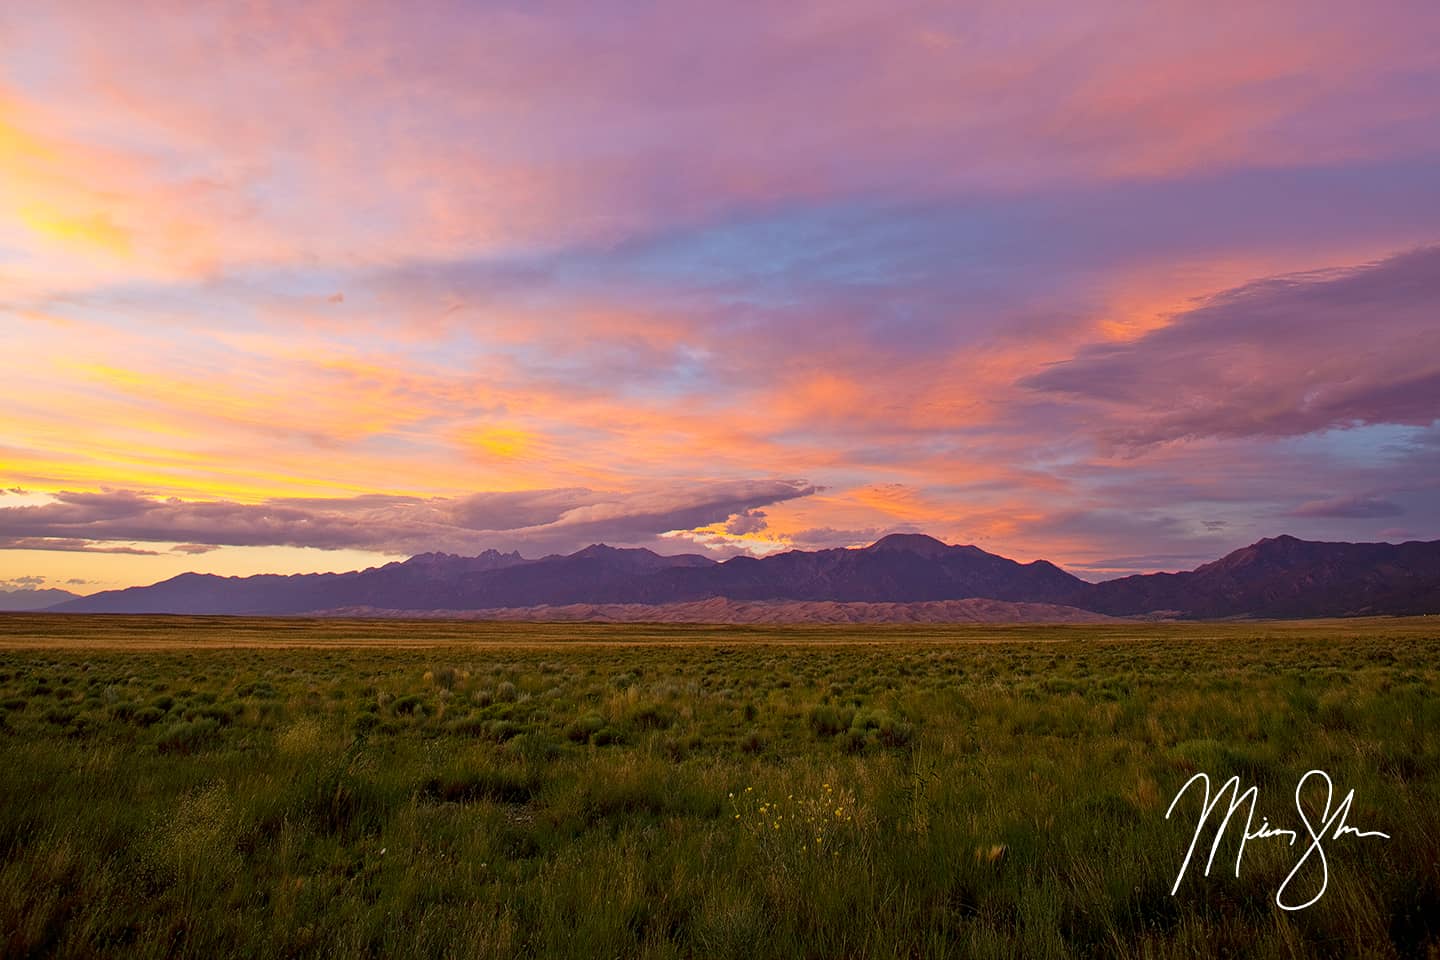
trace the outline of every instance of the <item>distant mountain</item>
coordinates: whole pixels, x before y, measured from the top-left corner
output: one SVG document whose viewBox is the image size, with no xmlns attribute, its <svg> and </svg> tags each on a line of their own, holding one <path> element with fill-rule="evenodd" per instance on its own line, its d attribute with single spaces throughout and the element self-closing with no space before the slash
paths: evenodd
<svg viewBox="0 0 1440 960">
<path fill-rule="evenodd" d="M 32 611 L 45 609 L 61 602 L 79 598 L 79 595 L 65 589 L 40 589 L 0 590 L 0 611 Z"/>
<path fill-rule="evenodd" d="M 1131 576 L 1094 585 L 1070 598 L 1070 602 L 1090 610 L 1120 616 L 1170 610 L 1186 618 L 1254 617 L 1291 618 L 1377 614 L 1399 615 L 1440 613 L 1440 541 L 1395 544 L 1310 542 L 1287 536 L 1261 540 L 1190 572 Z"/>
<path fill-rule="evenodd" d="M 1085 583 L 1043 560 L 1024 565 L 970 546 L 948 546 L 931 537 L 895 534 L 861 550 L 794 551 L 760 558 L 738 557 L 722 563 L 697 555 L 661 556 L 649 550 L 592 545 L 574 554 L 530 560 L 493 551 L 471 558 L 431 553 L 357 573 L 231 578 L 189 573 L 150 586 L 105 592 L 56 606 L 61 612 L 292 614 L 349 607 L 419 610 L 464 610 L 575 604 L 661 604 L 725 597 L 738 600 L 811 600 L 849 602 L 911 602 L 973 598 L 1054 603 L 1083 587 Z"/>
<path fill-rule="evenodd" d="M 952 546 L 925 535 L 897 533 L 862 549 L 798 550 L 758 558 L 738 557 L 720 563 L 697 555 L 662 556 L 648 550 L 593 545 L 575 553 L 531 560 L 491 550 L 475 558 L 433 553 L 353 573 L 229 578 L 191 573 L 152 585 L 69 600 L 51 608 L 59 612 L 294 614 L 332 611 L 499 611 L 591 607 L 602 619 L 618 606 L 696 605 L 719 598 L 733 603 L 920 604 L 977 599 L 1083 610 L 1108 616 L 1237 617 L 1297 617 L 1440 612 L 1440 543 L 1373 544 L 1313 543 L 1286 536 L 1264 540 L 1190 572 L 1142 575 L 1089 584 L 1042 560 L 1024 564 L 969 546 Z M 848 617 L 860 611 L 817 607 L 783 615 L 807 618 Z M 899 609 L 864 612 L 863 617 L 910 616 Z M 715 616 L 738 617 L 760 614 L 716 607 Z M 958 608 L 925 616 L 964 616 Z"/>
<path fill-rule="evenodd" d="M 243 578 L 187 573 L 150 586 L 103 592 L 54 606 L 57 612 L 161 613 L 206 614 L 293 614 L 340 606 L 361 604 L 379 607 L 453 607 L 463 595 L 467 581 L 524 561 L 518 553 L 502 554 L 491 549 L 474 558 L 431 552 L 363 571 L 336 574 L 260 575 Z"/>
<path fill-rule="evenodd" d="M 1060 604 L 1084 588 L 1084 582 L 1044 560 L 1024 564 L 969 546 L 951 546 L 925 535 L 890 535 L 865 548 L 786 552 L 759 558 L 737 557 L 708 569 L 674 569 L 659 575 L 648 596 L 635 598 L 642 603 L 702 599 L 717 596 L 740 600 L 825 600 L 843 602 L 907 602 L 975 598 Z"/>
</svg>

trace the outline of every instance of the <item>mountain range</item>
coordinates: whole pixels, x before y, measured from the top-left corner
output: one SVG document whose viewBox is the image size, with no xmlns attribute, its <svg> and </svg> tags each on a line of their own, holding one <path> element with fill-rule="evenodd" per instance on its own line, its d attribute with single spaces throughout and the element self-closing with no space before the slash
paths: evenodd
<svg viewBox="0 0 1440 960">
<path fill-rule="evenodd" d="M 532 559 L 491 550 L 471 558 L 431 552 L 380 567 L 350 573 L 232 577 L 187 573 L 153 585 L 99 593 L 50 606 L 56 612 L 216 614 L 460 615 L 489 610 L 496 617 L 576 618 L 661 620 L 705 616 L 705 601 L 729 601 L 709 608 L 718 621 L 772 621 L 863 622 L 953 619 L 1074 619 L 1141 616 L 1182 618 L 1295 617 L 1440 613 L 1440 541 L 1395 544 L 1309 542 L 1286 536 L 1264 539 L 1188 572 L 1136 575 L 1098 583 L 1084 581 L 1043 560 L 1023 564 L 968 545 L 952 546 L 922 534 L 892 534 L 864 548 L 801 551 L 717 561 L 698 555 L 661 556 L 649 550 L 593 545 L 575 553 Z M 999 605 L 944 608 L 934 604 L 962 600 L 990 600 Z M 1047 606 L 1010 609 L 1004 604 Z M 690 613 L 668 609 L 685 603 Z"/>
<path fill-rule="evenodd" d="M 42 610 L 68 600 L 78 599 L 80 595 L 61 589 L 48 588 L 44 589 L 22 588 L 24 589 L 0 589 L 0 611 L 13 612 Z"/>
</svg>

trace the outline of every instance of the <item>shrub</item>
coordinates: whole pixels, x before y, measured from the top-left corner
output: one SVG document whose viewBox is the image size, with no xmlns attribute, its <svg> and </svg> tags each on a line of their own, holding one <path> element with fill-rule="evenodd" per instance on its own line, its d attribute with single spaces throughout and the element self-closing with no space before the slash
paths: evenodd
<svg viewBox="0 0 1440 960">
<path fill-rule="evenodd" d="M 592 735 L 590 742 L 598 746 L 603 746 L 613 744 L 619 744 L 624 742 L 623 736 L 620 732 L 609 727 L 603 727 Z"/>
<path fill-rule="evenodd" d="M 383 780 L 360 775 L 354 767 L 357 756 L 353 748 L 324 761 L 310 776 L 300 779 L 284 805 L 271 813 L 272 823 L 264 825 L 271 830 L 276 829 L 272 818 L 278 813 L 282 821 L 293 813 L 318 834 L 346 838 L 377 833 L 391 817 L 396 806 L 404 800 L 402 794 Z"/>
<path fill-rule="evenodd" d="M 809 715 L 809 722 L 812 729 L 817 736 L 825 737 L 832 736 L 850 727 L 853 716 L 853 711 L 842 711 L 831 705 L 821 704 L 812 708 Z"/>
<path fill-rule="evenodd" d="M 265 680 L 240 684 L 235 690 L 235 696 L 241 698 L 274 699 L 278 697 L 278 692 L 274 686 Z"/>
<path fill-rule="evenodd" d="M 393 705 L 393 710 L 396 715 L 408 715 L 416 713 L 418 710 L 423 712 L 423 702 L 422 698 L 416 695 L 407 695 L 396 700 Z"/>
<path fill-rule="evenodd" d="M 519 726 L 507 720 L 496 719 L 489 722 L 486 729 L 486 735 L 497 742 L 503 742 L 516 736 L 522 731 Z"/>
<path fill-rule="evenodd" d="M 193 711 L 187 711 L 186 719 L 194 720 L 199 719 L 213 720 L 220 725 L 227 725 L 233 720 L 232 711 L 222 704 L 221 706 L 205 706 Z"/>
<path fill-rule="evenodd" d="M 433 802 L 472 802 L 480 800 L 517 804 L 528 802 L 541 785 L 540 777 L 530 768 L 491 768 L 480 770 L 463 768 L 445 772 L 426 781 L 420 789 L 420 797 Z"/>
<path fill-rule="evenodd" d="M 532 731 L 518 735 L 505 744 L 505 755 L 531 763 L 549 762 L 558 758 L 562 752 L 560 746 L 550 738 L 537 732 Z"/>
<path fill-rule="evenodd" d="M 913 725 L 897 719 L 884 711 L 860 711 L 855 716 L 851 725 L 851 730 L 858 730 L 887 747 L 904 747 L 911 742 L 914 732 Z"/>
<path fill-rule="evenodd" d="M 598 714 L 591 713 L 579 718 L 568 725 L 565 732 L 568 739 L 580 743 L 586 742 L 606 725 L 604 718 Z"/>
<path fill-rule="evenodd" d="M 883 746 L 894 748 L 902 748 L 908 746 L 913 739 L 914 731 L 913 725 L 905 722 L 896 720 L 888 716 L 884 716 L 877 727 L 878 739 Z"/>
<path fill-rule="evenodd" d="M 653 729 L 666 729 L 674 724 L 678 716 L 674 708 L 664 704 L 651 703 L 640 706 L 629 715 L 628 720 L 630 725 L 642 730 Z"/>
<path fill-rule="evenodd" d="M 156 741 L 157 748 L 162 753 L 188 754 L 206 746 L 216 737 L 221 725 L 215 720 L 206 718 L 193 721 L 181 721 L 170 725 L 159 734 Z"/>
<path fill-rule="evenodd" d="M 100 725 L 94 716 L 87 714 L 80 714 L 73 718 L 66 728 L 65 735 L 71 738 L 79 738 L 91 735 L 97 731 Z"/>
<path fill-rule="evenodd" d="M 476 714 L 452 720 L 445 725 L 445 730 L 449 733 L 460 736 L 479 737 L 486 735 L 487 727 L 487 720 L 483 717 Z"/>
<path fill-rule="evenodd" d="M 148 727 L 159 721 L 164 716 L 164 712 L 152 705 L 136 710 L 131 719 L 138 725 Z"/>
</svg>

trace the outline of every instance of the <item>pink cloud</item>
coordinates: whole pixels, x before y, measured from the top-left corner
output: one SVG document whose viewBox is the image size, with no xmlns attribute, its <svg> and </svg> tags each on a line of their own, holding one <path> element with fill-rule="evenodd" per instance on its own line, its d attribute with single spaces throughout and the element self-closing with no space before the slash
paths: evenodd
<svg viewBox="0 0 1440 960">
<path fill-rule="evenodd" d="M 244 5 L 213 10 L 174 4 L 135 31 L 130 10 L 97 2 L 36 10 L 7 24 L 23 44 L 49 56 L 48 82 L 9 93 L 29 105 L 21 127 L 43 128 L 54 147 L 44 192 L 73 219 L 106 218 L 128 237 L 133 258 L 156 269 L 203 274 L 253 262 L 447 257 L 619 240 L 756 206 L 879 192 L 910 197 L 1274 163 L 1344 161 L 1434 148 L 1429 96 L 1408 78 L 1434 66 L 1426 36 L 1434 13 L 1412 7 L 1413 18 L 1367 16 L 1350 5 L 1326 4 L 1303 15 L 1282 5 L 1236 7 L 1222 17 L 1185 16 L 1165 4 L 1143 9 L 1108 4 L 1026 18 L 1022 43 L 1007 4 L 968 5 L 963 12 L 915 4 L 726 5 L 723 18 L 660 7 L 630 13 L 623 25 L 588 4 L 529 10 L 441 4 L 423 15 L 387 4 Z"/>
<path fill-rule="evenodd" d="M 1023 381 L 1031 389 L 1094 404 L 1103 438 L 1122 445 L 1139 445 L 1192 437 L 1288 436 L 1363 424 L 1429 425 L 1440 417 L 1440 327 L 1434 322 L 1440 299 L 1440 247 L 1431 247 L 1356 266 L 1271 278 L 1213 296 L 1161 328 L 1130 342 L 1093 345 Z"/>
</svg>

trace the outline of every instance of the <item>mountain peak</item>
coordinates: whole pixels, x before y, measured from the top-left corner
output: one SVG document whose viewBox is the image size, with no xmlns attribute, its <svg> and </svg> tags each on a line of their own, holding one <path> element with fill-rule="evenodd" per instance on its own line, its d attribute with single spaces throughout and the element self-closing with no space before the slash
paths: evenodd
<svg viewBox="0 0 1440 960">
<path fill-rule="evenodd" d="M 894 533 L 881 538 L 864 549 L 871 551 L 903 551 L 927 557 L 941 556 L 950 550 L 950 546 L 933 537 L 923 534 Z"/>
<path fill-rule="evenodd" d="M 500 560 L 520 562 L 524 559 L 517 550 L 507 554 L 492 548 L 483 551 L 479 554 L 470 557 L 443 552 L 427 552 L 414 555 L 402 562 L 408 564 L 424 565 L 446 563 L 460 561 L 496 561 Z"/>
<path fill-rule="evenodd" d="M 599 557 L 610 556 L 622 552 L 621 548 L 616 548 L 604 543 L 594 543 L 570 555 L 573 557 Z M 648 553 L 652 552 L 642 548 L 639 552 Z"/>
<path fill-rule="evenodd" d="M 442 552 L 426 552 L 414 555 L 402 562 L 409 564 L 423 564 L 441 562 L 460 558 L 456 555 Z"/>
<path fill-rule="evenodd" d="M 1284 562 L 1291 558 L 1310 555 L 1328 548 L 1343 547 L 1350 545 L 1302 540 L 1290 535 L 1281 535 L 1271 538 L 1263 538 L 1247 546 L 1239 548 L 1211 563 L 1207 567 L 1232 566 L 1260 561 L 1273 562 Z"/>
</svg>

